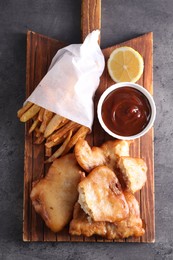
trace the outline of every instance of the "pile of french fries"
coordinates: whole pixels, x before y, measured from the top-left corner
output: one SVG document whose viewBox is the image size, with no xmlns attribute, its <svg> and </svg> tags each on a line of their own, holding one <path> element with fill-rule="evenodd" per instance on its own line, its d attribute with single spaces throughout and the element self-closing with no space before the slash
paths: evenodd
<svg viewBox="0 0 173 260">
<path fill-rule="evenodd" d="M 90 132 L 89 128 L 88 128 L 70 120 L 43 108 L 31 102 L 27 102 L 22 108 L 18 110 L 17 115 L 21 122 L 26 122 L 32 118 L 33 122 L 29 130 L 29 134 L 34 133 L 36 138 L 34 144 L 40 144 L 45 141 L 45 154 L 49 157 L 46 161 L 47 164 L 53 161 L 57 158 L 68 153 L 75 145 L 79 138 L 85 139 L 86 135 Z M 52 147 L 59 146 L 57 150 L 52 154 Z"/>
</svg>

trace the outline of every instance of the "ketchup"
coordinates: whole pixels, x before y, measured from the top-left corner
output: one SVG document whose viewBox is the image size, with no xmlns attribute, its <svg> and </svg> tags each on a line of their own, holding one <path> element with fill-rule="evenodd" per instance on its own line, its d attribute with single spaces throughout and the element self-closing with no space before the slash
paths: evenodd
<svg viewBox="0 0 173 260">
<path fill-rule="evenodd" d="M 123 87 L 116 89 L 109 94 L 104 101 L 102 107 L 102 117 L 104 122 L 108 129 L 109 129 L 114 133 L 118 135 L 125 136 L 130 136 L 135 135 L 142 131 L 147 125 L 150 119 L 151 113 L 151 108 L 149 103 L 146 97 L 141 92 L 134 88 L 128 87 Z"/>
</svg>

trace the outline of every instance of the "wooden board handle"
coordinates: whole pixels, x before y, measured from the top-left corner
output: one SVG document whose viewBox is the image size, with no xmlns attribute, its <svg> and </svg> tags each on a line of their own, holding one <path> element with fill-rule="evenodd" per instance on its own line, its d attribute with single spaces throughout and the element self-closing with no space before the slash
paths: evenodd
<svg viewBox="0 0 173 260">
<path fill-rule="evenodd" d="M 99 29 L 100 31 L 101 27 L 101 0 L 84 0 L 82 1 L 81 16 L 81 25 L 82 37 L 82 41 L 84 41 L 85 37 L 91 32 L 94 30 Z"/>
</svg>

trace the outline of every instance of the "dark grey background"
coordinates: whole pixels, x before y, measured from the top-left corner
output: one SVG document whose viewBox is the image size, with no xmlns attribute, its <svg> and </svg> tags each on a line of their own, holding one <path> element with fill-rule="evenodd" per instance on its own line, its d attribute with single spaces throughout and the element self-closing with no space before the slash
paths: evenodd
<svg viewBox="0 0 173 260">
<path fill-rule="evenodd" d="M 154 96 L 157 107 L 157 119 L 155 123 L 155 158 L 156 222 L 156 244 L 121 244 L 109 243 L 105 244 L 57 243 L 22 243 L 22 214 L 23 192 L 23 163 L 24 141 L 24 125 L 19 122 L 16 117 L 16 111 L 20 108 L 25 97 L 25 71 L 26 33 L 28 29 L 71 43 L 80 43 L 80 13 L 81 1 L 75 0 L 0 0 L 0 7 L 0 122 L 0 236 L 0 259 L 16 259 L 20 260 L 41 259 L 134 259 L 173 259 L 173 209 L 172 205 L 173 197 L 172 187 L 173 179 L 172 165 L 173 143 L 173 110 L 172 106 L 173 94 L 173 0 L 102 0 L 102 20 L 101 43 L 103 48 L 150 31 L 154 31 Z"/>
</svg>

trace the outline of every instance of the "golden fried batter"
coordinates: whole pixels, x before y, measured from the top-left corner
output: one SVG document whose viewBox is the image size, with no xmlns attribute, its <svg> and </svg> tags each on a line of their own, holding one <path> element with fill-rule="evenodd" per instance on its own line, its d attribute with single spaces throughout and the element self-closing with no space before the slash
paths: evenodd
<svg viewBox="0 0 173 260">
<path fill-rule="evenodd" d="M 128 216 L 129 210 L 127 203 L 123 194 L 121 190 L 121 187 L 115 173 L 106 166 L 100 166 L 92 170 L 89 175 L 80 182 L 78 186 L 79 195 L 79 199 L 78 201 L 82 208 L 93 220 L 98 221 L 106 221 L 113 222 L 122 220 Z"/>
<path fill-rule="evenodd" d="M 85 171 L 89 172 L 97 166 L 106 165 L 113 170 L 115 168 L 117 159 L 121 156 L 129 156 L 129 148 L 130 142 L 126 141 L 119 140 L 109 141 L 105 142 L 101 147 L 93 147 L 91 148 L 85 140 L 81 139 L 79 139 L 75 147 L 75 155 L 77 160 L 79 164 Z"/>
<path fill-rule="evenodd" d="M 70 220 L 73 213 L 73 209 L 74 205 L 78 198 L 78 194 L 77 187 L 80 180 L 80 168 L 78 165 L 74 155 L 73 154 L 69 154 L 65 156 L 58 159 L 54 161 L 49 170 L 46 176 L 37 183 L 33 188 L 30 195 L 32 202 L 32 204 L 35 209 L 35 211 L 41 215 L 46 224 L 52 231 L 57 232 L 61 230 Z"/>
<path fill-rule="evenodd" d="M 128 192 L 124 192 L 124 195 L 128 204 L 129 208 L 129 214 L 128 218 L 119 222 L 115 223 L 107 223 L 106 225 L 107 229 L 107 233 L 106 237 L 109 239 L 117 239 L 126 238 L 132 236 L 138 237 L 143 235 L 145 232 L 143 225 L 142 219 L 140 217 L 140 211 L 138 202 L 133 194 L 132 194 Z"/>
<path fill-rule="evenodd" d="M 130 236 L 134 236 L 137 237 L 142 236 L 145 232 L 144 230 L 142 221 L 140 217 L 139 205 L 137 201 L 133 195 L 125 191 L 124 195 L 128 204 L 129 209 L 129 213 L 128 217 L 124 220 L 117 222 L 111 223 L 103 221 L 99 222 L 93 221 L 92 219 L 88 220 L 88 216 L 87 215 L 81 208 L 78 202 L 77 202 L 75 206 L 73 215 L 73 219 L 70 224 L 70 228 L 69 231 L 71 235 L 83 235 L 89 237 L 93 235 L 99 235 L 105 238 L 110 239 L 119 239 L 126 238 Z"/>
<path fill-rule="evenodd" d="M 147 168 L 146 164 L 144 160 L 140 158 L 124 157 L 120 157 L 118 160 L 118 161 L 117 165 L 120 170 L 120 173 L 125 184 L 127 191 L 134 193 L 142 188 L 145 183 L 147 178 L 146 176 Z"/>
<path fill-rule="evenodd" d="M 105 222 L 101 221 L 93 221 L 92 219 L 88 219 L 88 215 L 83 211 L 79 203 L 77 202 L 75 205 L 73 214 L 73 218 L 71 222 L 70 221 L 70 226 L 69 233 L 73 235 L 84 235 L 88 237 L 89 237 L 95 234 L 102 236 L 105 236 L 107 232 Z"/>
</svg>

